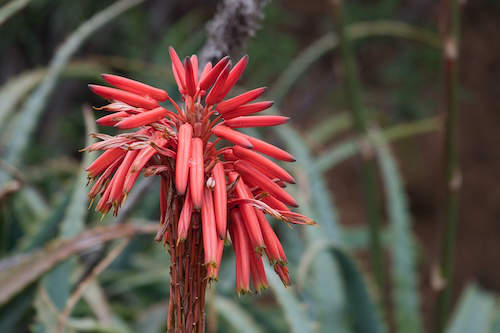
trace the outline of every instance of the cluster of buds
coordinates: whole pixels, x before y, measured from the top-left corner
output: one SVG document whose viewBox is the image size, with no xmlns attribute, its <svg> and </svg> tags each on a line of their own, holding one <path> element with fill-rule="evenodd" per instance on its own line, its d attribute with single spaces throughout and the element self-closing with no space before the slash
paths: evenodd
<svg viewBox="0 0 500 333">
<path fill-rule="evenodd" d="M 100 141 L 87 147 L 86 151 L 105 151 L 87 169 L 89 177 L 94 183 L 89 194 L 92 201 L 99 196 L 96 209 L 104 214 L 113 209 L 115 215 L 143 170 L 145 176 L 161 175 L 161 195 L 160 199 L 161 225 L 157 239 L 178 244 L 187 240 L 196 221 L 201 221 L 204 263 L 208 280 L 216 281 L 225 241 L 229 234 L 236 258 L 237 292 L 242 293 L 250 292 L 250 280 L 256 292 L 268 286 L 261 257 L 264 252 L 285 285 L 290 283 L 287 267 L 287 260 L 281 244 L 266 218 L 267 214 L 287 223 L 300 224 L 315 224 L 312 220 L 289 209 L 297 206 L 296 200 L 283 189 L 289 184 L 295 183 L 294 178 L 284 169 L 263 155 L 282 161 L 291 162 L 295 160 L 289 153 L 268 143 L 235 130 L 241 128 L 281 125 L 289 120 L 286 116 L 252 115 L 273 106 L 271 101 L 254 102 L 266 91 L 264 87 L 251 90 L 229 99 L 225 98 L 241 76 L 248 62 L 248 56 L 244 57 L 233 66 L 227 56 L 214 65 L 207 63 L 199 75 L 197 56 L 186 57 L 182 63 L 174 49 L 170 48 L 173 73 L 183 102 L 178 104 L 165 91 L 124 77 L 106 74 L 102 78 L 113 87 L 90 85 L 90 90 L 112 103 L 96 109 L 111 113 L 97 120 L 98 125 L 137 130 L 112 136 L 94 133 Z M 179 202 L 180 212 L 173 221 L 169 210 L 172 197 Z M 176 223 L 176 235 L 169 235 L 168 224 Z M 176 111 L 168 110 L 158 103 L 169 101 Z"/>
</svg>

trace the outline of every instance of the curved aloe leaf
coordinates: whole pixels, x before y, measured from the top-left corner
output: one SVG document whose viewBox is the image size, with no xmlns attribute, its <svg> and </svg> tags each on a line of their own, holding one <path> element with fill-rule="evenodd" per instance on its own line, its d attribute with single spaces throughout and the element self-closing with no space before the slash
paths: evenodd
<svg viewBox="0 0 500 333">
<path fill-rule="evenodd" d="M 387 199 L 387 209 L 389 216 L 392 240 L 390 245 L 392 260 L 392 267 L 391 271 L 393 283 L 393 289 L 392 294 L 397 332 L 421 332 L 422 328 L 420 308 L 420 299 L 418 291 L 418 274 L 416 268 L 415 240 L 411 231 L 411 218 L 409 212 L 408 205 L 401 178 L 396 162 L 381 132 L 377 130 L 371 130 L 369 134 L 374 146 L 381 171 L 383 184 Z"/>
<path fill-rule="evenodd" d="M 28 254 L 24 254 L 4 259 L 0 263 L 0 305 L 2 305 L 27 286 L 61 262 L 74 255 L 104 242 L 120 238 L 128 238 L 140 234 L 145 234 L 156 233 L 158 226 L 155 222 L 144 225 L 124 224 L 102 227 L 98 227 L 85 231 L 74 237 L 66 240 L 55 240 L 44 248 Z"/>
<path fill-rule="evenodd" d="M 0 25 L 1 25 L 10 17 L 16 13 L 24 8 L 30 1 L 31 0 L 13 0 L 8 3 L 4 5 L 0 8 Z"/>
<path fill-rule="evenodd" d="M 448 333 L 469 333 L 467 332 L 484 333 L 493 332 L 493 324 L 495 312 L 495 297 L 471 283 L 465 290 L 459 301 L 458 307 L 453 316 L 448 329 L 445 331 Z"/>
<path fill-rule="evenodd" d="M 382 130 L 383 137 L 388 141 L 393 141 L 437 130 L 441 127 L 441 123 L 440 119 L 436 117 L 429 118 L 395 125 L 391 127 Z M 356 155 L 360 149 L 359 143 L 355 140 L 351 139 L 338 144 L 333 147 L 320 156 L 317 161 L 318 169 L 324 172 L 329 170 L 347 159 Z"/>
<path fill-rule="evenodd" d="M 266 262 L 265 269 L 269 284 L 275 296 L 277 301 L 282 307 L 286 320 L 289 324 L 290 332 L 298 333 L 311 332 L 313 328 L 313 323 L 305 310 L 306 306 L 298 300 L 297 296 L 293 287 L 285 288 L 282 283 L 271 267 Z"/>
<path fill-rule="evenodd" d="M 337 263 L 342 277 L 343 287 L 349 313 L 349 321 L 352 331 L 357 332 L 371 332 L 375 333 L 387 331 L 385 325 L 380 316 L 380 311 L 373 301 L 363 277 L 353 259 L 333 242 L 324 241 L 310 246 L 304 255 L 299 268 L 297 280 L 304 281 L 307 274 L 318 255 L 327 250 L 333 257 Z"/>
<path fill-rule="evenodd" d="M 401 22 L 395 21 L 374 21 L 372 22 L 363 22 L 353 23 L 348 26 L 346 30 L 349 37 L 353 39 L 358 39 L 379 36 L 389 36 L 403 38 L 417 41 L 436 48 L 441 48 L 441 43 L 439 37 L 433 32 Z M 310 66 L 322 56 L 332 49 L 338 46 L 338 41 L 337 36 L 333 33 L 328 33 L 323 36 L 314 42 L 305 50 L 289 65 L 287 70 L 278 80 L 271 92 L 271 94 L 278 105 L 282 99 L 297 80 Z"/>
<path fill-rule="evenodd" d="M 5 160 L 15 166 L 19 163 L 23 152 L 29 140 L 31 134 L 35 128 L 39 117 L 45 105 L 47 99 L 55 86 L 57 80 L 70 58 L 90 35 L 110 21 L 131 7 L 140 3 L 145 0 L 120 0 L 100 12 L 96 14 L 77 28 L 60 47 L 51 61 L 46 75 L 38 88 L 34 91 L 23 105 L 21 111 L 17 115 L 9 129 L 2 138 L 3 144 L 8 143 L 5 147 L 5 151 L 4 156 Z M 6 174 L 2 172 L 0 175 L 0 184 L 4 183 L 7 178 Z"/>
<path fill-rule="evenodd" d="M 221 317 L 222 317 L 233 327 L 236 332 L 249 333 L 258 333 L 263 332 L 262 328 L 258 324 L 248 313 L 235 302 L 227 298 L 220 296 L 215 296 L 214 300 L 214 304 Z"/>
</svg>

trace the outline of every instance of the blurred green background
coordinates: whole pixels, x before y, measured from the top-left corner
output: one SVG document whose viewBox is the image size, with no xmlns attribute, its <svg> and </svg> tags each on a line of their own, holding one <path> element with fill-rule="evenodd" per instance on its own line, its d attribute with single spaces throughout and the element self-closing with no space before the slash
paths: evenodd
<svg viewBox="0 0 500 333">
<path fill-rule="evenodd" d="M 299 182 L 291 190 L 301 203 L 301 212 L 315 218 L 320 226 L 291 228 L 273 223 L 289 257 L 293 286 L 285 289 L 270 275 L 271 288 L 261 295 L 237 297 L 234 291 L 234 260 L 230 248 L 225 251 L 219 283 L 209 291 L 207 309 L 207 332 L 431 332 L 437 290 L 443 284 L 436 273 L 445 213 L 443 159 L 444 82 L 440 33 L 443 29 L 443 5 L 432 0 L 345 0 L 349 35 L 352 40 L 362 82 L 364 102 L 372 129 L 368 137 L 359 137 L 353 129 L 342 61 L 339 52 L 331 1 L 274 0 L 266 6 L 260 29 L 236 58 L 247 52 L 251 59 L 240 85 L 245 88 L 267 85 L 266 99 L 276 100 L 275 111 L 293 118 L 284 128 L 256 133 L 287 149 L 298 158 L 290 167 Z M 99 73 L 121 74 L 163 88 L 178 98 L 170 68 L 168 46 L 174 46 L 181 57 L 199 52 L 206 39 L 205 25 L 213 16 L 220 1 L 114 1 L 6 0 L 0 2 L 0 332 L 55 332 L 60 313 L 82 279 L 110 250 L 119 256 L 91 282 L 69 316 L 65 332 L 158 332 L 164 330 L 168 292 L 168 255 L 163 247 L 153 241 L 152 226 L 158 219 L 159 183 L 143 179 L 130 210 L 118 218 L 119 222 L 150 226 L 126 244 L 119 240 L 86 247 L 69 255 L 61 266 L 54 261 L 63 240 L 80 235 L 83 230 L 116 224 L 117 218 L 108 215 L 104 220 L 88 207 L 83 169 L 91 157 L 78 152 L 85 146 L 89 130 L 81 110 L 104 103 L 87 89 L 87 83 L 101 83 Z M 460 103 L 459 150 L 462 178 L 453 291 L 453 311 L 446 328 L 450 332 L 491 332 L 500 330 L 500 270 L 498 266 L 500 223 L 498 172 L 500 168 L 499 140 L 500 50 L 500 3 L 494 0 L 469 2 L 463 8 L 460 71 Z M 383 218 L 384 288 L 375 287 L 360 171 L 363 149 L 369 141 L 378 167 L 376 187 Z M 98 13 L 100 20 L 87 21 Z"/>
</svg>

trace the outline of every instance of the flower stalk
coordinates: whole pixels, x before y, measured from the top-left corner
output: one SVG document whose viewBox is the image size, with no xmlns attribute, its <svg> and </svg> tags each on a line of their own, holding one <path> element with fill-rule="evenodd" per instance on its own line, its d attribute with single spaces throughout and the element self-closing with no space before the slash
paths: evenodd
<svg viewBox="0 0 500 333">
<path fill-rule="evenodd" d="M 368 135 L 369 125 L 369 121 L 362 100 L 362 89 L 360 81 L 356 62 L 351 43 L 347 31 L 345 8 L 342 0 L 331 0 L 334 11 L 334 17 L 336 22 L 339 39 L 340 50 L 345 72 L 346 84 L 346 90 L 349 100 L 355 129 L 360 136 Z M 376 162 L 373 158 L 373 154 L 368 149 L 361 149 L 362 153 L 361 175 L 366 207 L 367 216 L 369 224 L 371 259 L 379 292 L 382 298 L 384 290 L 383 253 L 380 231 L 381 227 L 380 203 L 378 197 L 376 176 L 377 172 Z"/>
<path fill-rule="evenodd" d="M 442 240 L 440 271 L 440 275 L 445 283 L 444 288 L 439 291 L 436 309 L 436 332 L 444 332 L 450 306 L 453 283 L 453 270 L 459 202 L 458 197 L 462 181 L 462 177 L 459 169 L 457 132 L 458 128 L 459 104 L 459 70 L 458 66 L 460 31 L 460 16 L 462 1 L 458 0 L 449 0 L 444 2 L 446 11 L 442 18 L 447 23 L 443 41 L 443 52 L 444 70 L 445 100 L 447 116 L 446 118 L 444 147 L 445 151 L 446 207 L 446 222 Z"/>
</svg>

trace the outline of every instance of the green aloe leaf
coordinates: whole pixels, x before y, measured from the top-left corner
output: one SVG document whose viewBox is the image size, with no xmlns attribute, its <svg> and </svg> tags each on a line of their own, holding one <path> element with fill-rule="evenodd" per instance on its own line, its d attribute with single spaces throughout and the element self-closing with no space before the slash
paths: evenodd
<svg viewBox="0 0 500 333">
<path fill-rule="evenodd" d="M 413 40 L 417 41 L 436 48 L 441 48 L 441 43 L 439 37 L 433 32 L 401 22 L 395 21 L 374 21 L 370 22 L 360 22 L 350 24 L 347 28 L 347 35 L 353 39 L 357 39 L 380 36 L 388 36 Z M 328 33 L 315 41 L 298 56 L 289 65 L 287 70 L 278 80 L 271 91 L 270 95 L 274 98 L 277 104 L 279 104 L 291 87 L 306 70 L 323 55 L 338 46 L 338 41 L 337 36 L 333 33 Z"/>
<path fill-rule="evenodd" d="M 44 274 L 52 269 L 57 265 L 73 255 L 80 253 L 99 244 L 112 240 L 122 238 L 128 238 L 140 234 L 148 234 L 155 233 L 158 227 L 156 223 L 142 225 L 128 224 L 124 224 L 101 227 L 96 227 L 90 230 L 83 232 L 72 238 L 65 240 L 55 240 L 42 249 L 37 250 L 33 252 L 9 257 L 0 261 L 0 306 L 4 304 L 23 289 L 38 279 Z"/>
<path fill-rule="evenodd" d="M 24 8 L 30 1 L 31 0 L 13 0 L 3 5 L 0 9 L 0 25 L 2 25 L 8 18 L 12 16 L 16 13 Z"/>
<path fill-rule="evenodd" d="M 291 332 L 296 333 L 311 332 L 313 329 L 313 323 L 307 313 L 305 304 L 300 302 L 294 288 L 292 287 L 285 288 L 277 275 L 271 267 L 266 262 L 265 266 L 267 278 L 271 289 L 275 296 L 283 311 Z M 331 329 L 335 331 L 333 326 Z"/>
<path fill-rule="evenodd" d="M 23 152 L 43 110 L 47 100 L 55 86 L 58 78 L 71 57 L 89 36 L 110 21 L 128 9 L 144 1 L 145 0 L 120 0 L 96 14 L 77 28 L 66 40 L 57 51 L 49 65 L 48 70 L 41 83 L 29 97 L 23 105 L 20 111 L 16 116 L 8 130 L 2 137 L 2 143 L 10 143 L 5 148 L 4 159 L 11 164 L 15 166 L 19 164 Z M 2 184 L 9 178 L 4 172 L 0 172 L 0 184 Z"/>
<path fill-rule="evenodd" d="M 325 241 L 316 243 L 309 247 L 302 258 L 297 275 L 297 281 L 306 281 L 309 270 L 320 254 L 328 252 L 334 259 L 338 265 L 342 279 L 342 287 L 347 304 L 347 308 L 348 314 L 347 318 L 348 324 L 353 332 L 371 332 L 375 333 L 387 331 L 384 323 L 381 318 L 380 311 L 373 300 L 362 274 L 353 259 L 343 250 L 339 248 L 335 242 Z"/>
<path fill-rule="evenodd" d="M 466 333 L 470 332 L 479 333 L 484 333 L 493 332 L 495 315 L 495 296 L 481 289 L 474 284 L 470 284 L 466 288 L 460 299 L 457 309 L 453 315 L 449 326 L 446 332 L 449 333 Z"/>
<path fill-rule="evenodd" d="M 382 175 L 382 180 L 386 194 L 386 199 L 392 238 L 390 245 L 392 260 L 392 267 L 391 272 L 393 284 L 392 295 L 397 332 L 421 332 L 422 328 L 420 308 L 420 301 L 418 285 L 418 275 L 416 261 L 415 241 L 411 229 L 411 218 L 407 200 L 398 166 L 381 132 L 377 130 L 371 130 L 369 135 L 374 147 Z"/>
<path fill-rule="evenodd" d="M 262 328 L 259 325 L 246 311 L 235 302 L 225 297 L 221 296 L 215 296 L 214 300 L 214 304 L 219 315 L 225 320 L 233 327 L 236 332 L 249 333 L 258 333 L 263 332 Z"/>
<path fill-rule="evenodd" d="M 385 139 L 390 142 L 437 130 L 441 128 L 441 123 L 440 119 L 436 117 L 399 124 L 382 130 L 382 134 Z M 324 172 L 333 168 L 337 165 L 359 153 L 361 148 L 359 142 L 353 139 L 351 139 L 342 142 L 335 145 L 320 156 L 317 163 L 320 170 Z"/>
</svg>

